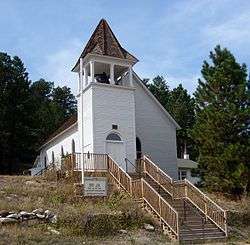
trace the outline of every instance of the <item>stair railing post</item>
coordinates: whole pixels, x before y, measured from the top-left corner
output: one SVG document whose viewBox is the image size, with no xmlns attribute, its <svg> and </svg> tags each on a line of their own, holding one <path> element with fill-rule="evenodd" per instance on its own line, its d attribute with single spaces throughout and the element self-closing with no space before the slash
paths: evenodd
<svg viewBox="0 0 250 245">
<path fill-rule="evenodd" d="M 142 172 L 145 173 L 146 171 L 145 158 L 145 156 L 143 156 L 143 168 Z"/>
<path fill-rule="evenodd" d="M 208 212 L 207 208 L 207 204 L 206 200 L 204 200 L 205 204 L 205 218 L 207 222 L 207 210 Z M 204 199 L 205 199 L 205 198 L 204 197 Z"/>
<path fill-rule="evenodd" d="M 120 169 L 118 167 L 118 177 L 119 185 L 121 188 L 121 178 Z"/>
<path fill-rule="evenodd" d="M 161 225 L 162 217 L 162 209 L 161 202 L 160 195 L 158 195 L 159 208 L 160 218 L 160 223 Z"/>
<path fill-rule="evenodd" d="M 186 179 L 185 180 L 185 185 L 184 189 L 185 193 L 184 194 L 186 199 L 188 196 L 188 191 Z"/>
<path fill-rule="evenodd" d="M 143 183 L 143 179 L 141 177 L 141 194 L 142 200 L 144 197 L 144 192 Z"/>
<path fill-rule="evenodd" d="M 227 212 L 224 212 L 224 220 L 225 232 L 226 238 L 228 236 L 227 223 Z"/>
<path fill-rule="evenodd" d="M 132 181 L 132 179 L 130 179 L 130 194 L 133 196 Z"/>
</svg>

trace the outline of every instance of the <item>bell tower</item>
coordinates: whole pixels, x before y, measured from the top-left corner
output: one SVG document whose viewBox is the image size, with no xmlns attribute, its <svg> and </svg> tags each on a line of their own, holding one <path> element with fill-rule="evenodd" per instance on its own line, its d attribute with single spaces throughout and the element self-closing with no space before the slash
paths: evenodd
<svg viewBox="0 0 250 245">
<path fill-rule="evenodd" d="M 132 67 L 138 60 L 121 46 L 113 33 L 106 20 L 102 19 L 99 23 L 76 63 L 72 71 L 79 73 L 78 94 L 78 129 L 80 137 L 80 143 L 81 153 L 107 153 L 120 165 L 125 169 L 126 168 L 125 159 L 129 159 L 133 164 L 136 158 L 136 144 L 135 121 L 135 105 Z"/>
</svg>

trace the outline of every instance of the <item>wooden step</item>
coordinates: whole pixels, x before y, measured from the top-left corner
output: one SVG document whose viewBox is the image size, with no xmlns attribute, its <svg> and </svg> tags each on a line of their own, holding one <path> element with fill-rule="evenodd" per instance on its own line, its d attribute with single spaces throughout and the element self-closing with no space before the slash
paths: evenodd
<svg viewBox="0 0 250 245">
<path fill-rule="evenodd" d="M 205 239 L 224 238 L 225 236 L 223 232 L 215 232 L 217 233 L 213 232 L 215 233 L 204 233 L 206 234 L 201 233 L 197 233 L 193 234 L 195 233 L 185 234 L 180 234 L 180 239 L 183 240 L 190 240 Z"/>
</svg>

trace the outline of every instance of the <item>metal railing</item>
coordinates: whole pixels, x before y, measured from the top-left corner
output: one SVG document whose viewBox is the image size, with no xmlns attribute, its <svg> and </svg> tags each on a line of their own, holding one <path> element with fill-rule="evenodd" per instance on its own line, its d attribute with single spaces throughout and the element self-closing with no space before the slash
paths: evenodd
<svg viewBox="0 0 250 245">
<path fill-rule="evenodd" d="M 51 170 L 55 168 L 55 165 L 52 163 L 49 164 L 45 167 L 40 170 L 34 174 L 34 176 L 38 176 L 44 174 L 46 171 Z"/>
</svg>

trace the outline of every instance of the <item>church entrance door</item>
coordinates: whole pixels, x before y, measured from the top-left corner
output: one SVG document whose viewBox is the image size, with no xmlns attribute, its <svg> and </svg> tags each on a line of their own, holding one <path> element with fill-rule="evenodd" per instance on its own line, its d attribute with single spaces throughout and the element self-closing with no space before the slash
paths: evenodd
<svg viewBox="0 0 250 245">
<path fill-rule="evenodd" d="M 109 154 L 114 161 L 125 170 L 126 168 L 125 157 L 126 159 L 125 145 L 121 138 L 118 134 L 114 133 L 112 133 L 108 135 L 106 139 L 106 153 Z"/>
</svg>

